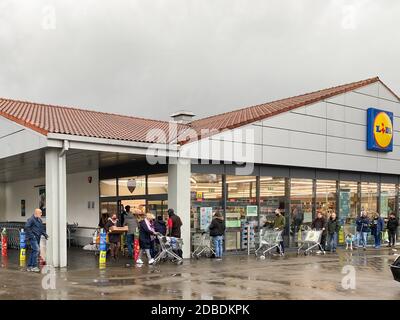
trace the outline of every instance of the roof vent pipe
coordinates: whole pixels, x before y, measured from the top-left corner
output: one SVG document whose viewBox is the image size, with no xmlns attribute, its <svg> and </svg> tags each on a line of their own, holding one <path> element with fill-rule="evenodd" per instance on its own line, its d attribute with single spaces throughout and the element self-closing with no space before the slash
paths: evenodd
<svg viewBox="0 0 400 320">
<path fill-rule="evenodd" d="M 190 123 L 195 115 L 193 112 L 187 111 L 185 111 L 181 110 L 183 111 L 178 111 L 174 113 L 170 116 L 174 122 L 185 124 L 186 124 Z"/>
</svg>

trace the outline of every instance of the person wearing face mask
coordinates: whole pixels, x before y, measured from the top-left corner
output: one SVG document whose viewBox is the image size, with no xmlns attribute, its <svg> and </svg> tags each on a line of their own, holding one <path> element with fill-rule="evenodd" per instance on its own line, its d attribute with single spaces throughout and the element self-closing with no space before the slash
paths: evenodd
<svg viewBox="0 0 400 320">
<path fill-rule="evenodd" d="M 118 259 L 118 255 L 120 247 L 121 237 L 119 233 L 113 233 L 109 231 L 111 231 L 111 227 L 116 226 L 118 226 L 118 222 L 117 215 L 113 214 L 111 218 L 109 218 L 104 227 L 108 234 L 109 239 L 111 256 L 114 261 Z"/>
<path fill-rule="evenodd" d="M 275 210 L 275 217 L 273 227 L 274 231 L 275 230 L 283 231 L 285 229 L 286 221 L 285 217 L 282 214 L 280 209 L 279 208 Z M 284 246 L 283 235 L 282 237 L 282 241 L 280 242 L 281 252 L 279 252 L 279 248 L 277 248 L 277 253 L 284 253 Z"/>
</svg>

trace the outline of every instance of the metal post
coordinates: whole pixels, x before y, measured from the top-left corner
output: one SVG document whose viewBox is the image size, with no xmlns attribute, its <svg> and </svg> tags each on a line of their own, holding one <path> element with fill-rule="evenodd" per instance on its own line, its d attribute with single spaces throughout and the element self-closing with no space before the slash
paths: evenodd
<svg viewBox="0 0 400 320">
<path fill-rule="evenodd" d="M 247 247 L 248 255 L 250 255 L 250 224 L 248 224 L 247 227 Z"/>
</svg>

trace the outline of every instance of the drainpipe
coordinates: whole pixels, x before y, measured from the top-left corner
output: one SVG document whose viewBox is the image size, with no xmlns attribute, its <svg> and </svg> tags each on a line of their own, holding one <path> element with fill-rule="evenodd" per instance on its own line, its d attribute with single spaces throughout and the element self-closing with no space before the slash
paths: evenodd
<svg viewBox="0 0 400 320">
<path fill-rule="evenodd" d="M 67 185 L 66 180 L 66 154 L 69 149 L 69 140 L 64 140 L 62 149 L 59 155 L 59 159 L 58 163 L 59 165 L 58 169 L 59 177 L 58 181 L 59 185 L 58 204 L 58 224 L 59 232 L 58 236 L 59 256 L 59 267 L 67 267 L 67 216 L 66 189 Z"/>
<path fill-rule="evenodd" d="M 68 152 L 69 148 L 69 142 L 68 140 L 64 140 L 63 145 L 63 147 L 59 155 L 60 158 L 64 156 L 67 150 Z"/>
</svg>

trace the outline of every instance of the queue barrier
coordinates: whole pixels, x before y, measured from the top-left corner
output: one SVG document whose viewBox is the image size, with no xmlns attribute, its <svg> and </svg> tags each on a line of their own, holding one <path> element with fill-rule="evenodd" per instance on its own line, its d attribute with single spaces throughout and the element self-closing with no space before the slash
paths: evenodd
<svg viewBox="0 0 400 320">
<path fill-rule="evenodd" d="M 19 249 L 20 245 L 20 231 L 21 229 L 25 229 L 25 222 L 0 222 L 0 230 L 3 230 L 4 227 L 7 231 L 7 237 L 8 235 L 7 244 L 8 248 L 17 249 Z M 69 248 L 71 245 L 71 241 L 75 240 L 74 239 L 74 234 L 78 228 L 78 224 L 74 223 L 76 224 L 67 224 L 67 237 Z M 27 248 L 31 248 L 28 240 L 27 243 Z"/>
</svg>

